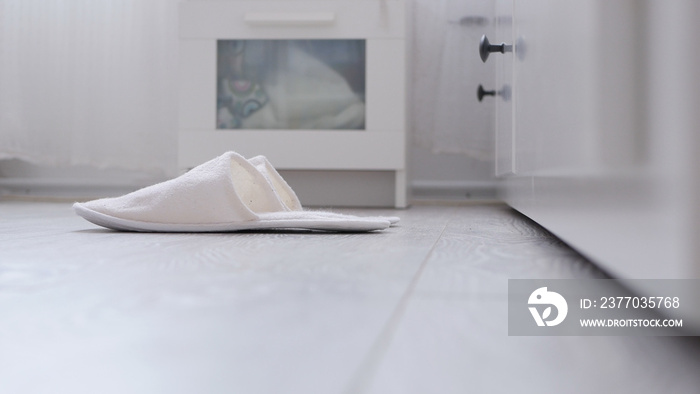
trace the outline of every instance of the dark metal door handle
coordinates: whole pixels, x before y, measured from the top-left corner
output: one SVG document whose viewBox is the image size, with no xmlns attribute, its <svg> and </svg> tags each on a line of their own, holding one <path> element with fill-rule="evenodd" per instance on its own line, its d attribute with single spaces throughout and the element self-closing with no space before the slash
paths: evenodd
<svg viewBox="0 0 700 394">
<path fill-rule="evenodd" d="M 477 97 L 479 102 L 481 102 L 485 96 L 501 96 L 504 101 L 509 101 L 512 94 L 511 89 L 509 85 L 504 85 L 502 89 L 499 91 L 492 90 L 488 91 L 484 89 L 480 83 L 477 90 Z"/>
<path fill-rule="evenodd" d="M 496 45 L 491 44 L 486 36 L 487 35 L 483 35 L 480 41 L 479 49 L 479 53 L 482 61 L 486 62 L 490 54 L 494 52 L 505 53 L 513 51 L 513 46 L 503 43 Z"/>
<path fill-rule="evenodd" d="M 485 90 L 481 84 L 478 86 L 477 93 L 477 97 L 479 102 L 481 102 L 485 96 L 494 96 L 498 93 L 494 90 L 488 91 Z"/>
</svg>

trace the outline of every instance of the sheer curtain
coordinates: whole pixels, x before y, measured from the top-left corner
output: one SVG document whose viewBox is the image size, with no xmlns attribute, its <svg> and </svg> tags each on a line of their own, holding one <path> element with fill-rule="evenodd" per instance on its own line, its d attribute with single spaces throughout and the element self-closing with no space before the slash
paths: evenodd
<svg viewBox="0 0 700 394">
<path fill-rule="evenodd" d="M 429 149 L 436 154 L 444 153 L 464 155 L 479 161 L 491 161 L 494 155 L 493 124 L 493 103 L 488 100 L 481 104 L 476 101 L 476 90 L 479 83 L 487 87 L 494 84 L 493 64 L 483 64 L 478 55 L 477 48 L 481 35 L 493 30 L 493 3 L 489 1 L 473 0 L 412 0 L 413 13 L 410 42 L 412 57 L 409 61 L 412 69 L 412 97 L 409 104 L 410 122 L 412 126 L 412 144 Z"/>
<path fill-rule="evenodd" d="M 0 159 L 18 158 L 37 164 L 56 166 L 85 165 L 102 168 L 120 168 L 156 173 L 172 173 L 176 160 L 177 70 L 177 0 L 0 0 Z"/>
<path fill-rule="evenodd" d="M 176 168 L 177 112 L 177 0 L 0 0 L 0 159 L 19 158 L 33 163 L 54 166 L 87 165 L 92 167 L 129 169 L 147 172 L 173 174 Z M 412 71 L 409 108 L 413 144 L 439 154 L 460 155 L 471 160 L 488 161 L 493 154 L 491 101 L 476 103 L 474 91 L 479 82 L 489 86 L 493 80 L 493 65 L 483 65 L 476 54 L 475 46 L 481 34 L 492 27 L 490 22 L 459 23 L 466 16 L 492 15 L 492 2 L 478 0 L 406 0 L 414 8 L 409 39 L 410 53 L 409 66 Z"/>
</svg>

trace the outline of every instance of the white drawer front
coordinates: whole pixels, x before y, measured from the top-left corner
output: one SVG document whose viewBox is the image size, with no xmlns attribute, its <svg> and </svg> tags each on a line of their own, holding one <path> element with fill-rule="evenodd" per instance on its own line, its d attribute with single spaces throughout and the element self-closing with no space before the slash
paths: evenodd
<svg viewBox="0 0 700 394">
<path fill-rule="evenodd" d="M 389 1 L 207 1 L 185 2 L 180 5 L 180 37 L 191 39 L 244 39 L 249 38 L 262 39 L 283 38 L 287 39 L 340 38 L 403 38 L 405 32 L 404 5 L 403 1 Z"/>
</svg>

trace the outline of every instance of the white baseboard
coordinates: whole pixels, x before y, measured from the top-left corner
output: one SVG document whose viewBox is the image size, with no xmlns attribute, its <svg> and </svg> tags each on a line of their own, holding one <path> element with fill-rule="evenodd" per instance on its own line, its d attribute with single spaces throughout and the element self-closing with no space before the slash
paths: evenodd
<svg viewBox="0 0 700 394">
<path fill-rule="evenodd" d="M 53 198 L 81 200 L 122 195 L 146 186 L 153 182 L 125 180 L 66 178 L 0 178 L 0 196 L 11 197 Z"/>
<path fill-rule="evenodd" d="M 0 196 L 73 199 L 79 200 L 122 195 L 165 179 L 133 179 L 109 177 L 98 178 L 94 177 L 7 177 L 0 179 Z M 324 182 L 328 187 L 319 191 L 318 186 L 312 188 L 306 175 L 301 172 L 284 172 L 300 195 L 308 201 L 304 205 L 339 205 L 388 206 L 392 205 L 393 178 L 382 173 L 372 174 L 364 178 L 365 183 L 350 185 L 349 179 L 336 179 L 336 182 L 332 182 L 335 177 L 326 177 Z M 410 183 L 412 201 L 457 201 L 490 200 L 496 199 L 496 183 L 489 181 L 437 181 L 415 180 Z M 350 195 L 341 196 L 343 186 L 351 186 L 354 195 L 361 200 L 354 203 Z M 359 193 L 363 189 L 367 189 L 372 192 Z"/>
<path fill-rule="evenodd" d="M 497 197 L 496 192 L 498 184 L 494 181 L 441 181 L 415 180 L 411 182 L 412 198 L 418 201 L 431 200 L 446 201 L 495 200 Z"/>
</svg>

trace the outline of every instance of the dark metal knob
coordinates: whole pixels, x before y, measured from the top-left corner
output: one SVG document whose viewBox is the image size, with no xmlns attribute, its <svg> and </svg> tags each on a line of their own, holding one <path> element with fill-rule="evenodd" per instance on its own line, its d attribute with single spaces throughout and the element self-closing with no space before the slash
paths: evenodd
<svg viewBox="0 0 700 394">
<path fill-rule="evenodd" d="M 494 96 L 498 93 L 494 90 L 488 91 L 485 90 L 481 84 L 478 86 L 477 93 L 477 97 L 479 102 L 481 102 L 485 96 Z"/>
<path fill-rule="evenodd" d="M 496 52 L 503 53 L 512 52 L 514 46 L 503 43 L 496 45 L 491 44 L 486 36 L 487 35 L 483 35 L 480 41 L 479 49 L 479 53 L 482 61 L 486 62 L 490 54 L 491 53 Z"/>
<path fill-rule="evenodd" d="M 504 101 L 509 101 L 512 94 L 511 89 L 509 85 L 504 85 L 502 89 L 499 91 L 492 90 L 488 91 L 484 89 L 480 83 L 477 90 L 477 97 L 479 102 L 481 102 L 485 96 L 501 96 Z"/>
</svg>

